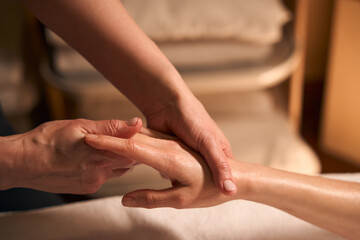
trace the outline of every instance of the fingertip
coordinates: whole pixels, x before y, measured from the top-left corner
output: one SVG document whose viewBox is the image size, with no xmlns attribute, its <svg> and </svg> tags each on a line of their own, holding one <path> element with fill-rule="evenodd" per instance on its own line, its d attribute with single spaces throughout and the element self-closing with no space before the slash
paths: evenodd
<svg viewBox="0 0 360 240">
<path fill-rule="evenodd" d="M 227 180 L 223 181 L 222 187 L 225 194 L 228 195 L 232 195 L 236 193 L 237 192 L 237 188 L 233 180 L 231 179 L 225 179 Z"/>
<path fill-rule="evenodd" d="M 126 136 L 130 138 L 131 137 L 137 133 L 140 132 L 143 127 L 143 124 L 141 118 L 137 117 L 136 117 L 132 119 L 131 119 L 129 124 L 131 125 L 128 125 L 128 122 L 126 123 L 129 127 L 129 136 Z"/>
<path fill-rule="evenodd" d="M 136 117 L 135 117 L 130 120 L 126 121 L 127 126 L 133 127 L 139 125 L 143 126 L 142 125 L 142 120 L 140 118 Z"/>
<path fill-rule="evenodd" d="M 219 161 L 218 165 L 214 165 L 211 170 L 213 175 L 213 180 L 216 184 L 219 190 L 225 195 L 232 195 L 236 193 L 237 189 L 237 187 L 233 179 L 231 169 L 229 164 L 227 160 L 222 161 L 224 162 Z"/>
<path fill-rule="evenodd" d="M 141 118 L 138 118 L 138 120 L 137 124 L 141 125 L 140 126 L 140 130 L 143 126 L 143 122 Z"/>
<path fill-rule="evenodd" d="M 135 198 L 130 196 L 126 196 L 126 195 L 122 198 L 122 202 L 123 206 L 128 207 L 138 207 L 138 204 Z"/>
<path fill-rule="evenodd" d="M 230 159 L 234 159 L 234 157 L 231 147 L 227 147 L 229 148 L 224 148 L 223 151 L 226 157 Z"/>
<path fill-rule="evenodd" d="M 232 195 L 236 193 L 237 191 L 237 187 L 233 179 L 231 170 L 230 166 L 227 161 L 213 170 L 213 180 L 216 184 L 219 190 L 225 195 Z"/>
<path fill-rule="evenodd" d="M 222 148 L 218 145 L 215 144 L 212 148 L 208 151 L 204 155 L 212 174 L 213 181 L 220 191 L 222 193 L 225 195 L 232 195 L 236 193 L 237 189 L 235 184 L 233 180 L 232 173 L 230 165 L 228 161 L 228 155 L 231 155 L 231 148 Z"/>
<path fill-rule="evenodd" d="M 130 138 L 140 131 L 142 128 L 142 121 L 139 117 L 135 117 L 130 120 L 126 121 L 123 126 L 125 126 L 126 127 L 121 130 L 120 130 L 116 136 L 122 138 Z"/>
</svg>

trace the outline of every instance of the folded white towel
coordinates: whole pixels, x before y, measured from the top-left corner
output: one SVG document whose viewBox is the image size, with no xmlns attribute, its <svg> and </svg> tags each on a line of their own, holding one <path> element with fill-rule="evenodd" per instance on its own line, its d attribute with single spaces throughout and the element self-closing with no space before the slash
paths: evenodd
<svg viewBox="0 0 360 240">
<path fill-rule="evenodd" d="M 333 240 L 342 238 L 312 225 L 274 208 L 251 202 L 239 200 L 230 202 L 212 208 L 179 210 L 167 208 L 155 209 L 146 209 L 126 208 L 121 205 L 121 197 L 112 197 L 96 200 L 72 204 L 27 212 L 0 214 L 0 239 L 14 240 L 19 239 L 42 239 L 53 240 L 84 239 L 88 240 L 95 239 L 153 239 L 162 240 L 169 239 L 174 240 L 187 239 L 218 239 L 268 240 L 275 239 L 280 240 L 284 239 L 298 240 L 302 239 Z M 360 181 L 360 173 L 356 174 L 336 175 L 334 177 L 355 181 Z"/>
<path fill-rule="evenodd" d="M 263 44 L 273 44 L 281 39 L 281 28 L 284 23 L 288 21 L 290 17 L 290 13 L 285 9 L 280 0 L 193 0 L 121 0 L 130 14 L 138 24 L 150 37 L 156 41 L 183 40 L 213 39 L 220 40 L 229 39 L 246 41 Z"/>
</svg>

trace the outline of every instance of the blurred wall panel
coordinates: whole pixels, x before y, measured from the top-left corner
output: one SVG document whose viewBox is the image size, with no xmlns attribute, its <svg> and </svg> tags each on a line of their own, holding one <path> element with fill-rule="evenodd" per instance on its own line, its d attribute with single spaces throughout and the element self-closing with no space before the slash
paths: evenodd
<svg viewBox="0 0 360 240">
<path fill-rule="evenodd" d="M 359 25 L 360 21 L 360 0 L 337 0 L 335 7 L 334 21 L 332 33 L 328 74 L 326 85 L 326 94 L 323 114 L 322 129 L 322 145 L 325 150 L 331 153 L 360 164 L 360 29 Z"/>
<path fill-rule="evenodd" d="M 328 56 L 329 41 L 331 28 L 332 15 L 334 0 L 316 0 L 314 1 L 309 1 L 308 11 L 307 30 L 306 43 L 305 76 L 306 81 L 319 81 L 323 80 L 326 72 L 326 68 Z"/>
</svg>

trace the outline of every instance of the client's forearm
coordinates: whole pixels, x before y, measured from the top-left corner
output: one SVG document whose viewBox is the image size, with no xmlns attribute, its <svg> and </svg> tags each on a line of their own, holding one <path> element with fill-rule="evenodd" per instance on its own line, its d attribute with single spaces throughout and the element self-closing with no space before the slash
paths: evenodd
<svg viewBox="0 0 360 240">
<path fill-rule="evenodd" d="M 277 208 L 316 225 L 351 239 L 358 239 L 360 236 L 360 184 L 335 180 L 314 176 L 310 176 L 288 172 L 273 169 L 262 166 L 242 164 L 240 165 L 236 163 L 233 167 L 236 171 L 238 181 L 238 189 L 242 186 L 244 179 L 247 183 L 246 191 L 243 195 L 238 197 L 272 206 Z"/>
</svg>

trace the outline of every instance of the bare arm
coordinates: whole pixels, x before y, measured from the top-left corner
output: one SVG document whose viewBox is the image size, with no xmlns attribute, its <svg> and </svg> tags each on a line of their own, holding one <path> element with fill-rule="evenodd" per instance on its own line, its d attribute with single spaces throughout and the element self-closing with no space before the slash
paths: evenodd
<svg viewBox="0 0 360 240">
<path fill-rule="evenodd" d="M 319 176 L 311 176 L 282 171 L 261 166 L 251 166 L 252 177 L 248 177 L 249 187 L 250 191 L 244 196 L 239 195 L 238 197 L 272 206 L 289 213 L 313 224 L 326 229 L 350 239 L 358 239 L 360 236 L 360 183 L 348 182 L 324 178 Z M 235 172 L 240 175 L 244 174 L 242 163 L 236 163 Z M 237 185 L 241 188 L 241 177 L 236 179 Z"/>
<path fill-rule="evenodd" d="M 298 174 L 274 169 L 259 165 L 251 164 L 230 160 L 230 164 L 233 170 L 235 181 L 238 188 L 237 194 L 232 196 L 225 196 L 218 193 L 210 179 L 209 171 L 200 156 L 179 142 L 152 138 L 138 133 L 130 140 L 121 140 L 106 136 L 100 136 L 96 137 L 86 136 L 87 143 L 96 148 L 110 151 L 125 156 L 129 155 L 138 161 L 153 167 L 173 180 L 173 188 L 162 190 L 139 190 L 129 193 L 122 199 L 125 206 L 150 208 L 159 207 L 165 207 L 186 208 L 211 206 L 235 199 L 243 199 L 258 202 L 278 208 L 306 221 L 350 239 L 360 239 L 360 183 L 355 183 Z"/>
<path fill-rule="evenodd" d="M 165 100 L 177 101 L 181 91 L 189 91 L 179 75 L 175 69 L 157 47 L 139 28 L 128 14 L 120 1 L 116 0 L 99 1 L 95 0 L 76 0 L 72 1 L 54 0 L 26 0 L 26 5 L 41 21 L 76 49 L 108 79 L 126 95 L 145 113 L 152 112 L 154 108 L 161 109 Z"/>
<path fill-rule="evenodd" d="M 236 189 L 232 182 L 231 171 L 227 161 L 227 157 L 232 157 L 231 148 L 226 138 L 209 116 L 199 101 L 195 98 L 174 67 L 151 40 L 141 31 L 128 14 L 119 0 L 108 0 L 104 1 L 92 0 L 25 0 L 26 5 L 43 23 L 53 30 L 77 50 L 136 105 L 144 113 L 149 127 L 163 132 L 174 133 L 190 146 L 203 154 L 212 172 L 214 181 L 220 190 L 226 194 L 234 194 Z"/>
</svg>

